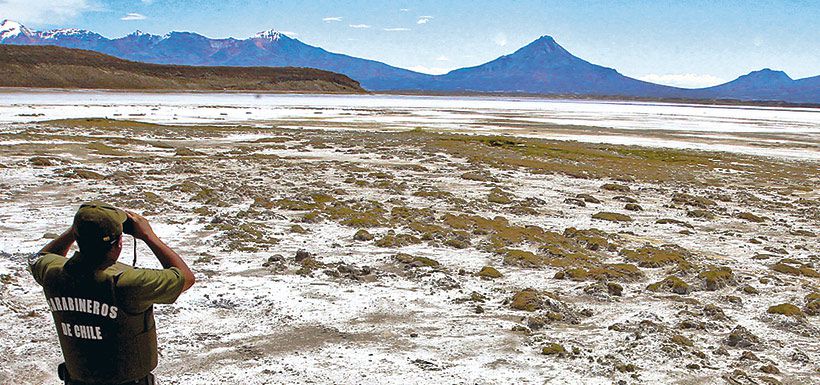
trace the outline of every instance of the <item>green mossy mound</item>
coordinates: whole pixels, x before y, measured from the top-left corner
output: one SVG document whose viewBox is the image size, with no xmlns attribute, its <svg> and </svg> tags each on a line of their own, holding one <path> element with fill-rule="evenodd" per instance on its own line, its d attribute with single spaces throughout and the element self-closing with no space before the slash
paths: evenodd
<svg viewBox="0 0 820 385">
<path fill-rule="evenodd" d="M 617 222 L 630 222 L 634 220 L 631 217 L 625 214 L 610 212 L 598 212 L 591 217 L 594 219 L 603 220 Z"/>
<path fill-rule="evenodd" d="M 515 294 L 510 303 L 511 308 L 524 311 L 532 312 L 550 307 L 553 301 L 557 302 L 559 300 L 557 295 L 547 292 L 540 292 L 531 288 L 527 288 Z"/>
<path fill-rule="evenodd" d="M 630 211 L 643 211 L 643 208 L 639 205 L 635 203 L 627 203 L 626 205 L 625 203 L 624 209 Z"/>
<path fill-rule="evenodd" d="M 487 198 L 489 202 L 499 204 L 507 204 L 512 203 L 513 199 L 513 195 L 500 189 L 496 187 L 491 190 Z"/>
<path fill-rule="evenodd" d="M 804 309 L 805 313 L 810 316 L 816 316 L 820 315 L 820 292 L 815 292 L 809 294 L 805 297 L 806 305 Z"/>
<path fill-rule="evenodd" d="M 685 282 L 679 278 L 674 276 L 668 276 L 663 280 L 649 285 L 645 288 L 650 291 L 669 291 L 678 294 L 684 295 L 689 294 L 691 290 L 689 285 Z"/>
<path fill-rule="evenodd" d="M 364 229 L 360 229 L 354 234 L 353 239 L 357 241 L 370 241 L 374 239 L 374 236 L 366 230 Z"/>
<path fill-rule="evenodd" d="M 557 343 L 550 343 L 543 347 L 542 346 L 541 355 L 554 355 L 563 356 L 568 354 L 567 350 L 561 345 Z"/>
<path fill-rule="evenodd" d="M 484 266 L 480 271 L 476 273 L 476 275 L 483 278 L 492 279 L 501 278 L 503 275 L 498 270 L 493 267 L 489 266 Z"/>
<path fill-rule="evenodd" d="M 620 263 L 614 264 L 602 264 L 599 266 L 586 269 L 584 268 L 570 268 L 557 272 L 554 276 L 555 279 L 568 279 L 576 281 L 605 281 L 614 280 L 626 282 L 635 281 L 642 279 L 644 275 L 637 266 L 630 264 Z"/>
<path fill-rule="evenodd" d="M 692 266 L 687 260 L 691 255 L 688 250 L 676 245 L 664 245 L 657 247 L 650 245 L 646 245 L 637 249 L 624 249 L 619 253 L 629 261 L 636 262 L 640 267 L 649 268 L 656 268 L 676 264 L 683 269 L 687 269 Z"/>
<path fill-rule="evenodd" d="M 736 217 L 743 220 L 755 223 L 761 223 L 765 221 L 765 218 L 756 215 L 748 212 L 743 212 L 736 214 Z"/>
<path fill-rule="evenodd" d="M 388 234 L 374 242 L 377 247 L 392 248 L 408 246 L 421 243 L 422 242 L 419 238 L 409 234 Z"/>
<path fill-rule="evenodd" d="M 601 189 L 607 191 L 619 192 L 623 193 L 627 193 L 631 192 L 631 188 L 625 185 L 624 185 L 612 183 L 608 183 L 601 186 Z"/>
<path fill-rule="evenodd" d="M 692 206 L 700 208 L 706 208 L 717 205 L 715 201 L 707 198 L 683 193 L 677 193 L 673 195 L 672 202 L 679 205 Z"/>
<path fill-rule="evenodd" d="M 707 210 L 701 209 L 695 209 L 693 210 L 687 211 L 687 216 L 693 218 L 705 219 L 710 220 L 715 218 L 715 215 L 711 212 Z"/>
<path fill-rule="evenodd" d="M 772 314 L 779 314 L 783 315 L 797 318 L 801 318 L 805 316 L 799 307 L 789 303 L 782 303 L 784 304 L 775 305 L 768 308 L 767 313 Z"/>
<path fill-rule="evenodd" d="M 439 262 L 430 258 L 418 256 L 415 256 L 403 253 L 399 253 L 394 256 L 395 260 L 403 264 L 413 267 L 427 267 L 436 268 L 440 266 Z"/>
<path fill-rule="evenodd" d="M 707 290 L 714 291 L 726 286 L 734 282 L 734 275 L 732 269 L 727 267 L 717 267 L 706 271 L 701 272 L 697 277 L 703 280 Z"/>
<path fill-rule="evenodd" d="M 820 273 L 814 269 L 793 259 L 787 258 L 781 260 L 777 263 L 770 265 L 770 269 L 777 272 L 790 275 L 799 276 L 803 276 L 812 278 L 816 278 L 820 277 Z"/>
</svg>

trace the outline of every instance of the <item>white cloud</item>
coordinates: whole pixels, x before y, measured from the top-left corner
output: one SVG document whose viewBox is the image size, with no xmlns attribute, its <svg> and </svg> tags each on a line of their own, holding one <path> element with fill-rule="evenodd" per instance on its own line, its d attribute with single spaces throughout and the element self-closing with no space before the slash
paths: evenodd
<svg viewBox="0 0 820 385">
<path fill-rule="evenodd" d="M 325 22 L 338 22 L 342 21 L 342 17 L 335 16 L 333 17 L 326 17 L 322 19 Z"/>
<path fill-rule="evenodd" d="M 384 31 L 392 32 L 405 31 L 410 31 L 410 29 L 408 28 L 384 28 Z"/>
<path fill-rule="evenodd" d="M 366 29 L 371 28 L 371 26 L 366 24 L 350 24 L 349 26 L 350 28 L 361 29 Z"/>
<path fill-rule="evenodd" d="M 417 19 L 417 24 L 425 24 L 429 22 L 429 21 L 434 18 L 431 16 L 420 16 L 418 20 Z"/>
<path fill-rule="evenodd" d="M 146 5 L 150 5 L 150 4 L 154 3 L 154 0 L 141 0 L 142 3 Z"/>
<path fill-rule="evenodd" d="M 435 59 L 438 61 L 447 61 L 451 60 L 447 57 L 442 55 Z"/>
<path fill-rule="evenodd" d="M 418 72 L 435 75 L 444 74 L 452 70 L 446 68 L 434 67 L 429 67 L 421 65 L 406 68 L 413 71 Z"/>
<path fill-rule="evenodd" d="M 289 37 L 295 37 L 299 35 L 298 33 L 291 31 L 277 31 Z"/>
<path fill-rule="evenodd" d="M 508 43 L 506 34 L 502 33 L 504 32 L 498 32 L 493 39 L 494 43 L 500 46 L 504 46 Z"/>
<path fill-rule="evenodd" d="M 93 11 L 101 10 L 103 8 L 94 0 L 0 0 L 0 14 L 4 18 L 6 18 L 20 22 L 24 24 L 28 23 L 53 24 L 72 19 L 83 13 Z"/>
<path fill-rule="evenodd" d="M 120 20 L 127 21 L 140 20 L 144 20 L 148 18 L 144 15 L 137 13 L 129 13 L 124 16 L 120 18 Z"/>
<path fill-rule="evenodd" d="M 699 88 L 712 86 L 724 83 L 724 80 L 713 75 L 703 74 L 684 73 L 682 74 L 650 74 L 638 77 L 638 79 L 654 83 L 678 87 L 689 88 Z"/>
<path fill-rule="evenodd" d="M 410 9 L 408 8 L 401 8 L 400 11 L 403 12 L 409 12 Z"/>
</svg>

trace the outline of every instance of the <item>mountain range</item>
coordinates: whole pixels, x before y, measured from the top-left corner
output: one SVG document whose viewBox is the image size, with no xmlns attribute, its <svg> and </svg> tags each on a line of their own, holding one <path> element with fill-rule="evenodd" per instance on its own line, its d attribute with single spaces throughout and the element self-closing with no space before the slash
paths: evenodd
<svg viewBox="0 0 820 385">
<path fill-rule="evenodd" d="M 442 75 L 430 75 L 399 68 L 380 62 L 327 51 L 272 30 L 261 32 L 247 39 L 213 39 L 191 32 L 172 32 L 163 36 L 149 34 L 138 31 L 123 37 L 110 39 L 91 31 L 76 29 L 61 29 L 46 31 L 34 31 L 12 20 L 4 20 L 0 26 L 0 44 L 29 45 L 52 45 L 96 51 L 124 59 L 148 63 L 202 66 L 237 66 L 306 67 L 341 73 L 357 81 L 367 90 L 377 91 L 519 93 L 553 95 L 616 96 L 647 98 L 710 99 L 728 99 L 750 101 L 780 101 L 794 103 L 820 103 L 820 76 L 795 80 L 783 72 L 766 69 L 752 72 L 728 83 L 700 89 L 686 89 L 650 83 L 625 76 L 613 69 L 590 63 L 573 55 L 561 46 L 551 36 L 544 36 L 510 54 L 478 66 L 458 69 Z"/>
</svg>

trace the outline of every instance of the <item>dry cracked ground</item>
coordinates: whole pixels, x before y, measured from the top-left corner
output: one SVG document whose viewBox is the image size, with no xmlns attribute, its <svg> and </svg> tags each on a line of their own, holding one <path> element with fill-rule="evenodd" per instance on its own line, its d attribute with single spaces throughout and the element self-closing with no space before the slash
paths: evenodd
<svg viewBox="0 0 820 385">
<path fill-rule="evenodd" d="M 187 258 L 199 282 L 174 305 L 157 306 L 161 362 L 155 373 L 167 384 L 382 383 L 544 384 L 549 383 L 809 384 L 820 379 L 820 247 L 817 240 L 820 217 L 818 164 L 728 154 L 425 132 L 336 131 L 314 128 L 171 126 L 93 119 L 6 125 L 0 132 L 0 371 L 0 383 L 56 383 L 55 366 L 62 360 L 52 322 L 39 288 L 25 270 L 24 258 L 67 227 L 80 201 L 101 198 L 146 214 L 164 239 Z M 144 244 L 137 250 L 139 267 L 158 266 Z M 131 263 L 131 247 L 125 247 L 121 261 Z"/>
</svg>

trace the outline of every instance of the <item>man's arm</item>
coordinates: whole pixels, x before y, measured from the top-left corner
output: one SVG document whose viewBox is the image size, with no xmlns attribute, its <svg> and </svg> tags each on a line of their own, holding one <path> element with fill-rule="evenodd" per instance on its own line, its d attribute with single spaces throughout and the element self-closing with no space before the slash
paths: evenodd
<svg viewBox="0 0 820 385">
<path fill-rule="evenodd" d="M 38 254 L 50 253 L 60 255 L 65 257 L 67 254 L 71 246 L 75 241 L 75 237 L 73 227 L 70 228 L 54 239 L 41 249 Z"/>
<path fill-rule="evenodd" d="M 134 222 L 133 236 L 144 241 L 150 248 L 164 268 L 176 267 L 182 272 L 185 283 L 183 289 L 185 291 L 195 284 L 195 277 L 193 273 L 181 257 L 157 237 L 150 226 L 147 219 L 133 212 L 126 211 L 127 216 Z"/>
</svg>

